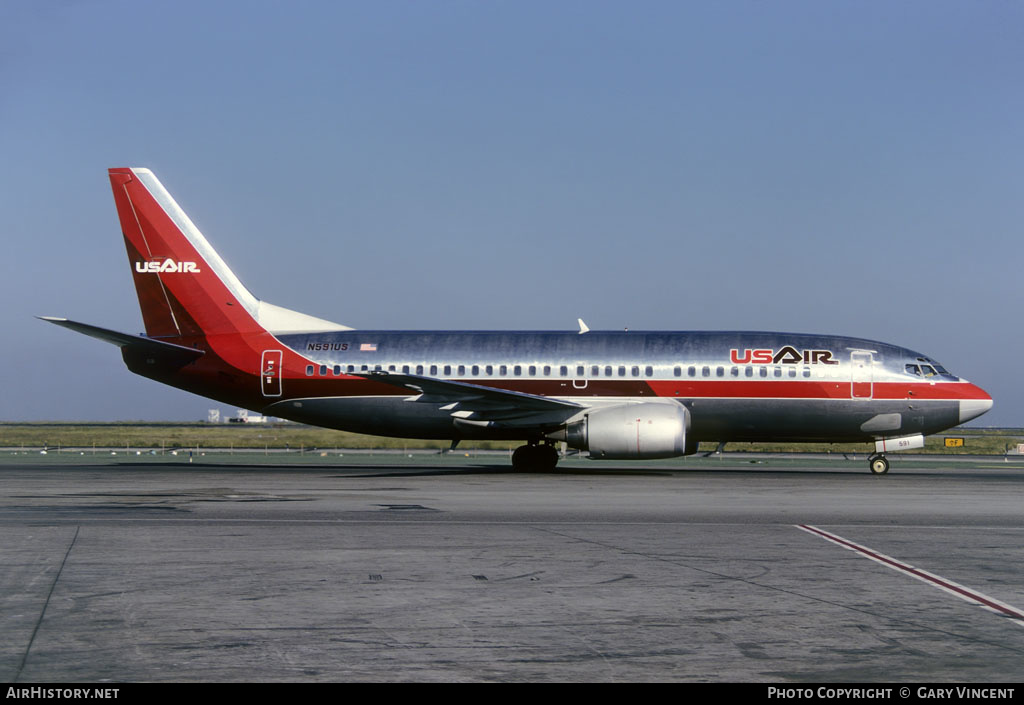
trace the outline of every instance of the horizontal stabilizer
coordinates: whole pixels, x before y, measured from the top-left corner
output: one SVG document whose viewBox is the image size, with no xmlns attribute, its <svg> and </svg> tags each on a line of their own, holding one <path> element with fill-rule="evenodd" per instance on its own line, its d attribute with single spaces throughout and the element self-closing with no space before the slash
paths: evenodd
<svg viewBox="0 0 1024 705">
<path fill-rule="evenodd" d="M 163 360 L 169 362 L 173 360 L 178 361 L 183 365 L 202 356 L 205 351 L 157 340 L 143 336 L 137 336 L 69 320 L 65 318 L 39 316 L 38 318 L 118 346 L 123 349 L 130 349 L 132 353 L 137 353 L 158 356 Z"/>
</svg>

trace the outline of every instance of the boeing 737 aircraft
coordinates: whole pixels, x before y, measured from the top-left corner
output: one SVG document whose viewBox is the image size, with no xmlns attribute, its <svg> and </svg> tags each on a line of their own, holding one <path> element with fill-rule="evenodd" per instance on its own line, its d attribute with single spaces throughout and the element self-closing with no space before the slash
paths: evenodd
<svg viewBox="0 0 1024 705">
<path fill-rule="evenodd" d="M 129 370 L 169 385 L 263 414 L 326 427 L 376 435 L 457 441 L 464 439 L 522 440 L 511 461 L 515 469 L 553 469 L 559 457 L 555 443 L 562 442 L 597 459 L 655 459 L 694 454 L 700 441 L 875 442 L 868 464 L 874 474 L 889 471 L 885 452 L 923 447 L 924 437 L 972 419 L 992 408 L 992 398 L 979 387 L 953 375 L 928 356 L 889 344 L 847 337 L 766 332 L 591 332 L 581 323 L 579 332 L 409 331 L 358 330 L 262 302 L 247 290 L 148 168 L 115 168 L 108 171 L 145 326 L 145 335 L 130 335 L 57 317 L 46 320 L 117 345 Z"/>
</svg>

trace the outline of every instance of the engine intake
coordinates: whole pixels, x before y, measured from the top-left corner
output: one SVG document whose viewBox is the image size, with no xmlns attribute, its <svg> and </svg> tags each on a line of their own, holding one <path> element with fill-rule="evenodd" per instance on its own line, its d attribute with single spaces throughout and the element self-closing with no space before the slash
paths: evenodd
<svg viewBox="0 0 1024 705">
<path fill-rule="evenodd" d="M 687 448 L 686 436 L 689 425 L 689 412 L 682 404 L 639 403 L 594 409 L 585 414 L 582 419 L 569 424 L 564 431 L 552 436 L 565 441 L 570 447 L 589 451 L 592 458 L 605 459 L 652 459 L 676 457 L 695 452 L 695 448 Z"/>
</svg>

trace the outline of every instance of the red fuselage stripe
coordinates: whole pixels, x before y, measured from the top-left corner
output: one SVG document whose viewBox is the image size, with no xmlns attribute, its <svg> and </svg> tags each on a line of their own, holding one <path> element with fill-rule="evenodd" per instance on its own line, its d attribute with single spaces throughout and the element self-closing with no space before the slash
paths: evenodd
<svg viewBox="0 0 1024 705">
<path fill-rule="evenodd" d="M 541 396 L 560 397 L 648 397 L 730 399 L 799 399 L 848 400 L 852 398 L 850 381 L 749 381 L 627 380 L 593 379 L 583 388 L 574 387 L 569 379 L 521 379 L 465 378 L 452 381 Z M 284 383 L 294 394 L 332 396 L 358 396 L 391 392 L 395 395 L 415 395 L 415 391 L 357 377 L 346 376 L 320 375 L 318 364 L 314 376 L 291 377 L 285 374 Z M 987 400 L 991 397 L 985 391 L 970 383 L 956 382 L 929 384 L 886 383 L 876 382 L 873 386 L 871 398 L 875 400 L 939 401 Z"/>
</svg>

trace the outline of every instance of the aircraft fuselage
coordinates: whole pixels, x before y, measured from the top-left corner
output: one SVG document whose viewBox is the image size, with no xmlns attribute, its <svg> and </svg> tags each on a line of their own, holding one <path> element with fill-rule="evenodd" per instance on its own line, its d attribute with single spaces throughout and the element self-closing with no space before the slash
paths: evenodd
<svg viewBox="0 0 1024 705">
<path fill-rule="evenodd" d="M 188 368 L 177 368 L 174 379 L 160 380 L 271 416 L 369 434 L 439 439 L 474 438 L 519 438 L 522 432 L 505 428 L 458 425 L 451 414 L 435 405 L 408 403 L 415 394 L 360 375 L 380 372 L 429 377 L 571 401 L 588 408 L 630 402 L 675 402 L 690 410 L 689 437 L 694 441 L 868 441 L 887 436 L 935 433 L 973 417 L 991 405 L 990 397 L 976 386 L 945 372 L 921 373 L 921 365 L 936 369 L 937 364 L 915 351 L 879 342 L 846 337 L 764 332 L 655 332 L 445 331 L 360 331 L 277 335 L 278 348 L 296 352 L 305 362 L 296 369 L 271 365 L 269 377 L 263 370 L 231 368 L 213 355 L 198 363 L 194 380 L 188 382 Z M 204 343 L 215 354 L 218 347 L 215 338 Z M 276 343 L 267 340 L 267 353 L 273 357 Z"/>
<path fill-rule="evenodd" d="M 239 280 L 153 174 L 148 169 L 116 168 L 108 172 L 147 334 L 136 336 L 64 319 L 47 320 L 119 346 L 130 370 L 170 385 L 271 416 L 362 433 L 424 439 L 519 439 L 527 442 L 512 455 L 514 467 L 554 468 L 557 441 L 603 459 L 646 459 L 692 454 L 701 441 L 875 441 L 872 472 L 886 473 L 885 451 L 921 447 L 925 436 L 974 418 L 991 408 L 992 400 L 982 389 L 952 375 L 928 357 L 898 346 L 856 338 L 768 332 L 596 332 L 581 323 L 579 332 L 421 331 L 362 331 L 269 304 L 255 297 Z"/>
</svg>

